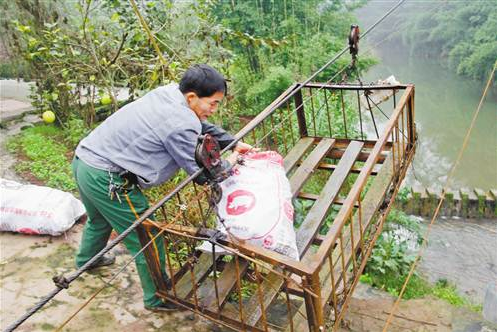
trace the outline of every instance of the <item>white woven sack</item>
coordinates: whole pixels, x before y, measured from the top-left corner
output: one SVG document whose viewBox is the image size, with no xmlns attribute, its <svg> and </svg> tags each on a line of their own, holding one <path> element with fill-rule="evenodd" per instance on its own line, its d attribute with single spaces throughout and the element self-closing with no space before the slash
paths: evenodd
<svg viewBox="0 0 497 332">
<path fill-rule="evenodd" d="M 245 156 L 245 163 L 236 167 L 232 176 L 220 184 L 223 194 L 218 206 L 219 215 L 224 221 L 224 226 L 218 221 L 218 229 L 224 233 L 228 232 L 240 239 L 245 240 L 253 244 L 279 253 L 294 259 L 299 260 L 293 221 L 294 210 L 292 204 L 292 196 L 289 182 L 286 176 L 281 155 L 272 151 L 250 153 Z"/>
<path fill-rule="evenodd" d="M 82 203 L 71 194 L 66 192 L 47 187 L 21 184 L 14 181 L 4 179 L 0 179 L 0 231 L 8 231 L 29 234 L 40 234 L 59 235 L 72 227 L 76 220 L 85 214 L 85 209 Z"/>
</svg>

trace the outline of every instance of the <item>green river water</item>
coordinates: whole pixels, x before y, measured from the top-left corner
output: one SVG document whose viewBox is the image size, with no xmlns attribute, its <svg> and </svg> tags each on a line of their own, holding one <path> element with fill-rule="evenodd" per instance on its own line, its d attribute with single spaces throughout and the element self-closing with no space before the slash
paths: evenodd
<svg viewBox="0 0 497 332">
<path fill-rule="evenodd" d="M 392 20 L 383 22 L 383 28 L 370 34 L 361 45 L 362 50 L 368 50 L 372 45 L 377 46 L 370 52 L 380 61 L 363 76 L 363 82 L 375 81 L 393 75 L 402 83 L 415 83 L 415 117 L 419 138 L 419 144 L 413 165 L 414 173 L 411 169 L 406 180 L 409 185 L 418 182 L 427 187 L 441 187 L 445 184 L 448 173 L 458 154 L 474 113 L 480 101 L 486 82 L 466 79 L 441 66 L 437 59 L 425 58 L 411 54 L 409 45 L 403 45 L 400 41 L 388 40 L 378 45 L 375 41 L 381 41 L 386 33 L 390 33 L 388 26 L 395 25 Z M 469 143 L 455 174 L 450 188 L 458 189 L 462 187 L 488 189 L 497 189 L 497 93 L 495 87 L 487 95 L 471 135 Z M 370 25 L 372 21 L 381 16 L 378 2 L 372 2 L 356 13 L 363 30 Z M 381 4 L 381 8 L 385 8 L 385 4 Z"/>
</svg>

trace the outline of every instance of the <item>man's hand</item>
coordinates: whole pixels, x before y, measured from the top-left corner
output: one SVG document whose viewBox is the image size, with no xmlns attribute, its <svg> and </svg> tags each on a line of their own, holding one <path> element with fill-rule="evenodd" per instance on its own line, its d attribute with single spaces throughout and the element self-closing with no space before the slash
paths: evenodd
<svg viewBox="0 0 497 332">
<path fill-rule="evenodd" d="M 234 151 L 231 155 L 229 155 L 226 159 L 232 166 L 236 164 L 237 162 L 237 158 L 238 160 L 239 153 L 238 151 Z"/>
<path fill-rule="evenodd" d="M 256 152 L 260 151 L 260 148 L 255 148 L 249 144 L 245 143 L 240 141 L 240 143 L 239 141 L 234 149 L 234 151 L 240 153 L 240 154 L 244 154 L 248 152 Z"/>
</svg>

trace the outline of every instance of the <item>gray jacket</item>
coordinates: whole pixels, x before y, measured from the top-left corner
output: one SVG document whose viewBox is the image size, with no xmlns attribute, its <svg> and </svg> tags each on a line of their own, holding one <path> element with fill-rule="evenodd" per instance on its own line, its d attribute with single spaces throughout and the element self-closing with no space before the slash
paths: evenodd
<svg viewBox="0 0 497 332">
<path fill-rule="evenodd" d="M 223 149 L 235 138 L 222 129 L 207 122 L 201 122 L 196 115 L 188 106 L 186 101 L 176 83 L 154 89 L 141 98 L 123 107 L 109 117 L 80 142 L 76 150 L 76 156 L 92 167 L 113 172 L 119 172 L 127 170 L 137 175 L 140 186 L 146 188 L 163 183 L 173 176 L 182 167 L 188 174 L 192 174 L 200 168 L 195 160 L 195 149 L 197 145 L 199 134 L 208 133 L 216 137 Z"/>
</svg>

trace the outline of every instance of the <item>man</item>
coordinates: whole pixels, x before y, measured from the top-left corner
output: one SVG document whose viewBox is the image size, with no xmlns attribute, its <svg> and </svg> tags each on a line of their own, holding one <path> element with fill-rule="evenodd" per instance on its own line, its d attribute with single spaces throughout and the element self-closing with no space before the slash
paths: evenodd
<svg viewBox="0 0 497 332">
<path fill-rule="evenodd" d="M 125 106 L 108 118 L 78 144 L 73 163 L 73 171 L 88 218 L 76 258 L 76 264 L 79 268 L 106 246 L 109 237 L 113 229 L 120 233 L 126 229 L 137 219 L 136 215 L 144 212 L 150 206 L 140 189 L 158 185 L 168 180 L 182 167 L 189 175 L 200 169 L 195 160 L 195 151 L 200 133 L 209 133 L 219 141 L 221 148 L 225 147 L 235 139 L 224 130 L 204 121 L 215 112 L 227 92 L 226 82 L 222 75 L 210 66 L 204 65 L 195 65 L 186 72 L 179 83 L 160 87 L 148 93 L 141 98 Z M 172 302 L 163 302 L 155 295 L 156 289 L 148 270 L 144 255 L 140 253 L 135 261 L 143 289 L 145 308 L 154 311 L 165 311 L 177 309 Z M 133 231 L 123 240 L 131 255 L 135 255 L 141 248 L 137 233 Z M 232 165 L 236 160 L 237 154 L 246 152 L 253 147 L 247 144 L 238 143 L 233 154 L 227 159 Z M 162 240 L 156 239 L 154 246 L 158 251 L 165 280 L 164 246 Z M 93 268 L 114 263 L 114 257 L 104 257 L 91 266 Z M 135 179 L 134 184 L 123 189 L 127 195 L 125 200 L 119 189 L 125 184 L 125 173 L 127 178 Z"/>
</svg>

